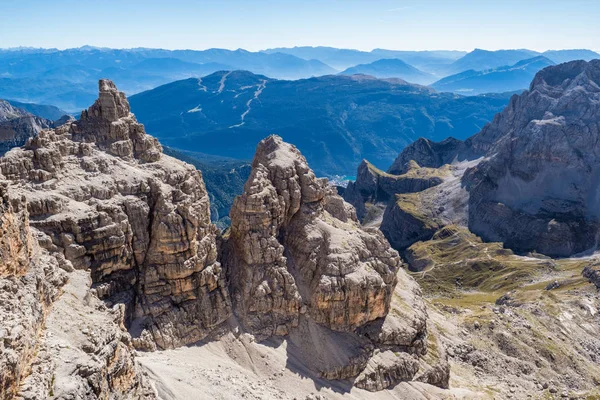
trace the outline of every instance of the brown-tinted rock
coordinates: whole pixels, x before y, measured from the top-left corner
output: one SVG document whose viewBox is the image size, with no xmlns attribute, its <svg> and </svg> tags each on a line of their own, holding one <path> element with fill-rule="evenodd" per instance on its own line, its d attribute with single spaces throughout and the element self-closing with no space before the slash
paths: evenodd
<svg viewBox="0 0 600 400">
<path fill-rule="evenodd" d="M 38 245 L 28 224 L 28 216 L 26 202 L 22 197 L 9 192 L 5 181 L 0 183 L 0 302 L 2 306 L 0 310 L 0 398 L 11 398 L 17 393 L 19 386 L 27 375 L 38 345 L 39 338 L 49 306 L 60 293 L 60 288 L 66 281 L 56 259 L 47 255 Z"/>
<path fill-rule="evenodd" d="M 244 194 L 235 201 L 231 214 L 232 224 L 229 242 L 230 253 L 234 255 L 232 262 L 232 279 L 236 311 L 244 326 L 251 331 L 262 335 L 285 334 L 295 325 L 304 306 L 312 319 L 335 330 L 351 331 L 367 322 L 386 315 L 395 281 L 395 276 L 400 260 L 379 232 L 361 229 L 351 208 L 329 189 L 325 180 L 317 179 L 298 150 L 274 135 L 258 144 L 251 175 L 246 185 Z"/>
<path fill-rule="evenodd" d="M 100 97 L 93 106 L 82 113 L 81 121 L 72 121 L 54 130 L 43 131 L 20 149 L 14 149 L 0 160 L 0 172 L 12 181 L 11 189 L 28 199 L 32 225 L 49 236 L 48 249 L 62 255 L 76 268 L 90 270 L 97 295 L 111 303 L 126 303 L 126 324 L 131 327 L 135 344 L 146 349 L 175 347 L 202 339 L 212 328 L 228 318 L 231 312 L 224 271 L 217 260 L 216 229 L 210 222 L 209 201 L 200 172 L 191 166 L 163 155 L 157 140 L 147 135 L 130 111 L 126 98 L 110 81 L 102 80 L 100 84 Z"/>
</svg>

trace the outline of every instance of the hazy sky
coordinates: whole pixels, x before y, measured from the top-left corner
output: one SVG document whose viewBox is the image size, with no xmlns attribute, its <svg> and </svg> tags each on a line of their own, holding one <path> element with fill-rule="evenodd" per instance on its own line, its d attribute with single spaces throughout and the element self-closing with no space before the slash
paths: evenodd
<svg viewBox="0 0 600 400">
<path fill-rule="evenodd" d="M 305 0 L 299 1 L 275 0 L 0 0 L 0 48 L 23 46 L 68 48 L 89 45 L 122 48 L 138 47 L 206 49 L 212 47 L 255 50 L 280 46 L 319 45 L 369 50 L 379 48 L 414 50 L 423 49 L 474 49 L 527 48 L 535 50 L 574 48 L 589 48 L 600 51 L 600 0 L 367 0 Z"/>
</svg>

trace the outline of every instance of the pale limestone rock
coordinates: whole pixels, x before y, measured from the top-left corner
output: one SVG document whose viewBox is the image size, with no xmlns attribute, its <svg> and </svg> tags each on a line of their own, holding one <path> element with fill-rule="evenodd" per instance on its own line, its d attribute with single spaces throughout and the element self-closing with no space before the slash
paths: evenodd
<svg viewBox="0 0 600 400">
<path fill-rule="evenodd" d="M 57 259 L 49 256 L 39 247 L 28 224 L 28 216 L 25 199 L 21 196 L 10 193 L 5 182 L 0 182 L 0 302 L 1 306 L 0 311 L 0 398 L 12 398 L 28 373 L 36 352 L 45 317 L 51 304 L 60 293 L 61 286 L 65 283 L 65 277 L 58 265 Z"/>
<path fill-rule="evenodd" d="M 369 321 L 385 316 L 388 311 L 396 273 L 400 260 L 379 232 L 361 230 L 351 207 L 344 204 L 340 197 L 330 191 L 325 180 L 317 179 L 304 158 L 295 147 L 283 142 L 278 136 L 270 136 L 258 145 L 252 172 L 242 196 L 236 199 L 231 213 L 232 225 L 228 245 L 232 263 L 231 270 L 236 313 L 244 326 L 252 332 L 265 336 L 286 334 L 297 324 L 304 305 L 308 314 L 313 320 L 334 330 L 351 331 Z"/>
<path fill-rule="evenodd" d="M 216 229 L 210 222 L 209 201 L 200 172 L 191 166 L 163 155 L 157 140 L 145 134 L 144 129 L 130 112 L 126 98 L 110 81 L 102 80 L 100 84 L 100 96 L 96 103 L 83 113 L 80 121 L 72 121 L 54 130 L 41 132 L 21 149 L 14 149 L 0 160 L 0 172 L 11 181 L 12 190 L 28 199 L 32 225 L 47 234 L 50 239 L 46 247 L 67 259 L 76 269 L 90 269 L 95 293 L 112 304 L 122 303 L 126 304 L 125 321 L 134 336 L 133 343 L 144 349 L 175 347 L 200 340 L 214 327 L 229 317 L 231 310 L 224 272 L 217 260 Z"/>
</svg>

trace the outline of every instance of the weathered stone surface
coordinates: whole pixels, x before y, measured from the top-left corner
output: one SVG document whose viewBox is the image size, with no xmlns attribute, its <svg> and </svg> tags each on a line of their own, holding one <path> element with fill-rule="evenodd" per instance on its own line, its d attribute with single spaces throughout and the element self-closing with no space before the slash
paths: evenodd
<svg viewBox="0 0 600 400">
<path fill-rule="evenodd" d="M 355 383 L 357 387 L 371 391 L 379 391 L 403 381 L 410 381 L 415 375 L 419 368 L 418 360 L 414 357 L 407 353 L 395 353 L 389 349 L 378 353 L 369 360 L 366 367 L 360 374 Z"/>
<path fill-rule="evenodd" d="M 4 100 L 0 100 L 0 156 L 9 150 L 14 147 L 21 146 L 31 137 L 35 136 L 42 130 L 57 127 L 73 119 L 73 117 L 66 115 L 55 121 L 33 114 L 22 108 L 16 107 Z"/>
<path fill-rule="evenodd" d="M 47 255 L 39 247 L 28 224 L 28 216 L 26 203 L 24 199 L 9 192 L 5 182 L 0 182 L 0 302 L 1 306 L 0 311 L 0 398 L 12 398 L 17 392 L 19 386 L 27 375 L 38 346 L 39 335 L 43 327 L 44 319 L 53 300 L 59 295 L 61 286 L 65 283 L 65 277 L 59 267 L 56 259 Z"/>
<path fill-rule="evenodd" d="M 444 385 L 435 375 L 443 364 L 427 359 L 427 313 L 417 284 L 401 268 L 401 259 L 378 229 L 360 227 L 354 207 L 344 201 L 324 179 L 317 179 L 298 150 L 275 135 L 263 140 L 259 145 L 243 195 L 237 198 L 231 213 L 232 227 L 217 246 L 217 230 L 210 222 L 209 202 L 200 171 L 162 154 L 160 145 L 147 134 L 131 113 L 125 96 L 109 81 L 100 81 L 100 98 L 76 121 L 70 120 L 58 128 L 43 131 L 0 159 L 0 195 L 0 256 L 8 261 L 0 266 L 0 296 L 3 303 L 0 348 L 2 395 L 24 399 L 51 397 L 68 399 L 135 398 L 153 399 L 155 394 L 135 360 L 133 347 L 144 350 L 168 349 L 199 341 L 215 331 L 226 331 L 233 309 L 242 329 L 260 339 L 283 335 L 305 366 L 327 379 L 352 379 L 369 390 L 379 390 L 409 379 Z M 430 179 L 427 169 L 415 168 L 400 179 L 384 173 L 379 185 L 388 190 L 411 190 L 418 180 Z"/>
<path fill-rule="evenodd" d="M 210 223 L 208 198 L 200 172 L 190 166 L 163 155 L 157 140 L 145 134 L 143 126 L 136 121 L 123 94 L 117 91 L 112 82 L 102 80 L 100 84 L 100 97 L 90 109 L 83 112 L 80 121 L 72 121 L 52 131 L 43 131 L 20 149 L 14 149 L 0 160 L 0 172 L 12 181 L 11 188 L 28 199 L 31 225 L 49 235 L 48 249 L 65 257 L 76 269 L 90 269 L 96 294 L 110 303 L 126 303 L 126 323 L 131 329 L 136 345 L 145 349 L 174 347 L 200 340 L 215 326 L 226 319 L 231 312 L 224 271 L 216 260 L 216 228 Z"/>
<path fill-rule="evenodd" d="M 232 281 L 236 312 L 247 329 L 263 336 L 287 334 L 297 323 L 300 314 L 306 312 L 316 321 L 336 330 L 350 331 L 367 322 L 386 315 L 395 281 L 395 275 L 400 261 L 396 252 L 391 249 L 381 234 L 376 231 L 366 231 L 360 228 L 352 209 L 328 188 L 325 180 L 317 179 L 298 150 L 274 135 L 258 144 L 251 175 L 246 185 L 244 194 L 235 201 L 231 214 L 232 226 L 228 246 L 232 255 Z"/>
<path fill-rule="evenodd" d="M 443 222 L 436 218 L 435 211 L 422 207 L 421 202 L 420 193 L 413 193 L 409 194 L 399 194 L 395 196 L 395 202 L 390 202 L 384 213 L 381 226 L 381 230 L 394 248 L 400 250 L 404 250 L 412 244 L 418 241 L 430 239 L 436 231 L 442 227 Z"/>
<path fill-rule="evenodd" d="M 493 122 L 472 138 L 472 145 L 487 153 L 490 157 L 465 174 L 464 181 L 470 191 L 469 214 L 469 228 L 486 240 L 504 242 L 506 246 L 519 251 L 535 251 L 554 256 L 568 256 L 596 246 L 600 223 L 600 203 L 598 199 L 598 175 L 600 171 L 600 140 L 600 59 L 588 62 L 576 61 L 546 68 L 537 74 L 528 91 L 512 98 L 508 107 L 495 118 Z"/>
<path fill-rule="evenodd" d="M 358 330 L 360 334 L 366 337 L 376 345 L 384 347 L 392 347 L 413 353 L 421 353 L 425 348 L 424 340 L 427 336 L 427 311 L 419 285 L 401 269 L 397 275 L 398 282 L 394 290 L 390 307 L 390 312 L 384 317 L 371 322 L 365 325 Z"/>
<path fill-rule="evenodd" d="M 352 206 L 344 202 L 325 181 L 316 178 L 297 149 L 274 135 L 258 144 L 252 172 L 242 196 L 237 198 L 231 213 L 232 226 L 223 246 L 224 259 L 228 267 L 235 313 L 245 329 L 261 339 L 276 335 L 286 335 L 291 352 L 297 355 L 305 366 L 327 379 L 344 380 L 358 377 L 354 384 L 369 390 L 380 390 L 394 384 L 415 379 L 434 382 L 432 368 L 443 369 L 440 363 L 425 364 L 423 358 L 427 352 L 427 313 L 418 285 L 400 267 L 401 260 L 378 229 L 360 227 Z M 381 358 L 381 351 L 394 356 Z"/>
</svg>

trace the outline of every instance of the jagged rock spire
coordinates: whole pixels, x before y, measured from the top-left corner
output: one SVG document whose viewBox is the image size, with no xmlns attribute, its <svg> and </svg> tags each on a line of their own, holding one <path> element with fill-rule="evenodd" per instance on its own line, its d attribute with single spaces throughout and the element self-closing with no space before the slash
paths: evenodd
<svg viewBox="0 0 600 400">
<path fill-rule="evenodd" d="M 130 106 L 124 93 L 119 91 L 111 80 L 101 79 L 99 83 L 99 97 L 89 109 L 82 112 L 80 120 L 70 125 L 74 140 L 79 140 L 87 142 L 93 142 L 102 149 L 114 155 L 127 159 L 136 159 L 143 162 L 155 162 L 161 157 L 162 148 L 157 139 L 146 134 L 143 125 L 138 123 L 134 115 L 130 113 Z"/>
<path fill-rule="evenodd" d="M 385 316 L 388 311 L 400 258 L 389 246 L 381 233 L 363 231 L 357 222 L 353 207 L 343 201 L 327 183 L 326 179 L 318 179 L 296 147 L 284 142 L 279 136 L 270 136 L 259 143 L 253 163 L 253 169 L 242 196 L 235 200 L 231 213 L 232 226 L 231 231 L 233 289 L 238 315 L 247 329 L 260 335 L 285 334 L 297 324 L 300 314 L 306 311 L 313 320 L 335 330 L 350 331 L 372 320 Z"/>
<path fill-rule="evenodd" d="M 120 118 L 128 117 L 130 113 L 130 106 L 124 93 L 119 91 L 118 90 L 113 82 L 107 79 L 101 79 L 99 82 L 99 97 L 89 109 L 82 112 L 82 119 L 87 118 L 101 118 L 111 122 L 116 121 Z"/>
</svg>

